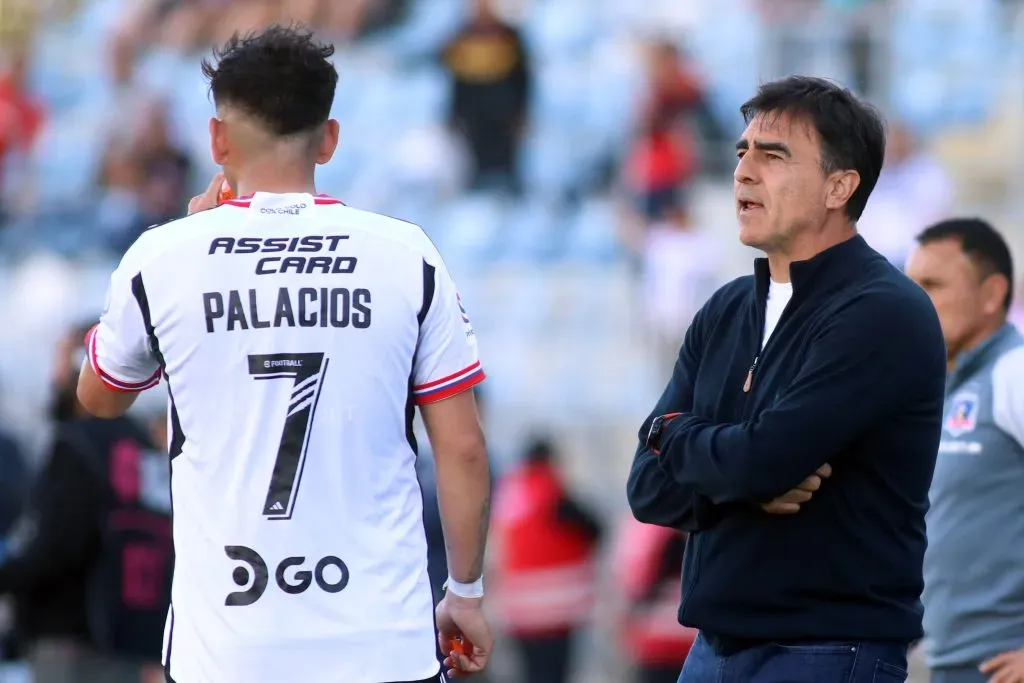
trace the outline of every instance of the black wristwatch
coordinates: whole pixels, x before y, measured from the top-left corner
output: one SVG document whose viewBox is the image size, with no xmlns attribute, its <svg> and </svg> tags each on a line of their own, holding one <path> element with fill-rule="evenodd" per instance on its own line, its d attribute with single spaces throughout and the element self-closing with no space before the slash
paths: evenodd
<svg viewBox="0 0 1024 683">
<path fill-rule="evenodd" d="M 655 454 L 660 454 L 660 447 L 665 425 L 673 419 L 681 415 L 683 413 L 671 413 L 659 416 L 653 419 L 646 441 L 645 446 Z"/>
</svg>

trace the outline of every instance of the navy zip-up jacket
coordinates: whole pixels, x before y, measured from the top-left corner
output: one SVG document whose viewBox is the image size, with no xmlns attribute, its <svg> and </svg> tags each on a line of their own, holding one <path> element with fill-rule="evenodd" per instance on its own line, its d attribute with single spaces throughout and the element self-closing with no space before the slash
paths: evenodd
<svg viewBox="0 0 1024 683">
<path fill-rule="evenodd" d="M 856 236 L 806 261 L 791 263 L 792 297 L 771 337 L 761 351 L 769 273 L 767 259 L 755 260 L 755 275 L 740 278 L 719 289 L 696 315 L 687 333 L 671 381 L 640 433 L 640 443 L 628 480 L 628 501 L 638 521 L 688 530 L 679 621 L 723 642 L 913 640 L 922 636 L 922 565 L 926 542 L 924 521 L 940 435 L 946 365 L 945 347 L 936 312 L 921 289 Z M 770 515 L 759 506 L 794 488 L 826 462 L 834 473 L 796 515 Z M 656 415 L 683 413 L 665 425 L 658 456 L 645 446 L 649 426 Z M 750 392 L 743 390 L 750 372 Z"/>
</svg>

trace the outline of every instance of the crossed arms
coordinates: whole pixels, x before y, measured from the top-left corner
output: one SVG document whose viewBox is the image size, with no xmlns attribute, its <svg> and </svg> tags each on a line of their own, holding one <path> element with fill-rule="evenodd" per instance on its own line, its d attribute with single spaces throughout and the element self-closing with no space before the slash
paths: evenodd
<svg viewBox="0 0 1024 683">
<path fill-rule="evenodd" d="M 913 298 L 898 295 L 864 296 L 848 304 L 815 333 L 805 358 L 790 385 L 783 388 L 774 404 L 743 422 L 720 425 L 694 412 L 695 382 L 702 355 L 707 312 L 702 308 L 688 331 L 669 384 L 639 432 L 640 441 L 628 479 L 627 496 L 635 517 L 642 522 L 694 531 L 709 529 L 734 511 L 768 503 L 791 490 L 865 434 L 880 419 L 891 414 L 926 382 L 933 364 L 920 360 L 942 350 L 935 347 L 938 324 L 933 310 L 924 310 Z M 665 425 L 658 455 L 645 445 L 652 419 L 670 413 L 682 414 Z M 741 391 L 738 387 L 723 387 L 721 391 Z"/>
</svg>

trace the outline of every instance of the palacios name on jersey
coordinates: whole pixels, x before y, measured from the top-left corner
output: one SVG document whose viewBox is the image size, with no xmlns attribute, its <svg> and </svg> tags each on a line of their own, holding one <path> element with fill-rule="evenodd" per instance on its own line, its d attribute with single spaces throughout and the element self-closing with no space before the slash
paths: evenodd
<svg viewBox="0 0 1024 683">
<path fill-rule="evenodd" d="M 294 293 L 286 287 L 280 287 L 274 305 L 260 310 L 256 290 L 202 293 L 207 332 L 287 327 L 328 327 L 366 329 L 371 325 L 371 292 L 367 289 L 301 287 Z M 292 238 L 220 237 L 212 239 L 208 255 L 222 254 L 309 253 L 336 252 L 347 235 L 306 236 Z M 256 275 L 277 274 L 354 274 L 358 259 L 350 256 L 306 256 L 293 255 L 262 257 L 256 262 Z"/>
<path fill-rule="evenodd" d="M 368 289 L 326 288 L 303 287 L 292 293 L 286 286 L 278 289 L 276 304 L 272 310 L 259 311 L 256 289 L 248 289 L 243 304 L 243 293 L 231 289 L 226 295 L 219 292 L 207 292 L 202 295 L 205 314 L 207 332 L 289 327 L 325 327 L 367 329 L 371 323 L 371 293 Z"/>
</svg>

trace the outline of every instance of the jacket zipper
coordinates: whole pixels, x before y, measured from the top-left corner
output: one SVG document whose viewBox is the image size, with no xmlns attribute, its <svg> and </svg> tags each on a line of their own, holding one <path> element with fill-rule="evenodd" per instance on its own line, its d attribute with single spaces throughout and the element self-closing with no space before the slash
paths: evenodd
<svg viewBox="0 0 1024 683">
<path fill-rule="evenodd" d="M 754 358 L 751 366 L 748 371 L 743 387 L 743 393 L 749 393 L 752 387 L 753 377 L 758 365 L 760 354 L 757 354 Z"/>
<path fill-rule="evenodd" d="M 754 357 L 745 379 L 743 386 L 743 393 L 747 394 L 751 391 L 755 373 L 763 350 L 762 346 L 766 315 L 766 308 L 759 308 L 757 310 L 756 322 L 758 326 L 757 329 L 760 333 L 757 339 L 757 346 L 755 349 Z"/>
<path fill-rule="evenodd" d="M 758 347 L 760 350 L 755 352 L 754 358 L 747 374 L 743 387 L 743 393 L 750 393 L 756 372 L 759 365 L 760 357 L 771 344 L 774 339 L 770 338 L 762 346 L 764 331 L 765 319 L 765 315 L 759 312 L 758 321 L 761 331 L 761 336 L 758 340 Z M 775 337 L 775 332 L 782 324 L 787 319 L 787 315 L 791 312 L 794 293 L 783 309 L 771 336 Z"/>
</svg>

